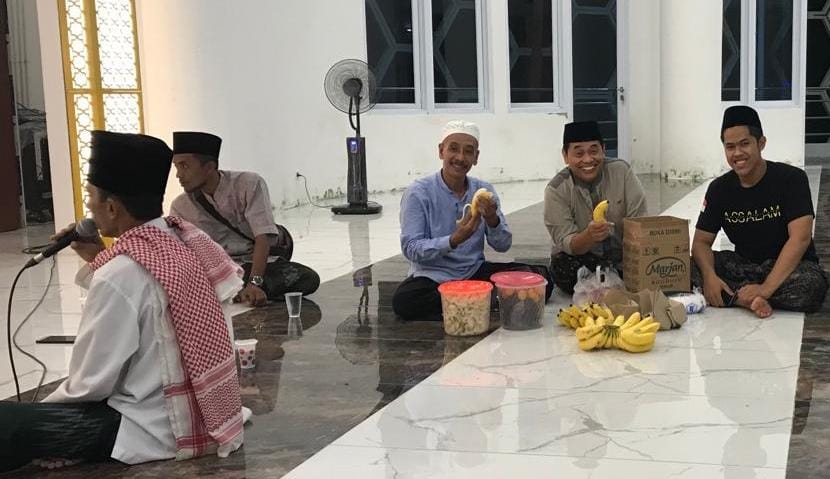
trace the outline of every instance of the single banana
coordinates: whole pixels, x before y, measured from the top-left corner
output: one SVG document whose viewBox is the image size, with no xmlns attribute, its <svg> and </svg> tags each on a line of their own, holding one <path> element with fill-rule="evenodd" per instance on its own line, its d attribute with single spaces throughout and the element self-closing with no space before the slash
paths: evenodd
<svg viewBox="0 0 830 479">
<path fill-rule="evenodd" d="M 640 333 L 633 331 L 629 330 L 622 333 L 621 337 L 624 341 L 626 343 L 636 346 L 642 346 L 648 344 L 653 344 L 656 334 L 652 332 L 650 333 Z"/>
<path fill-rule="evenodd" d="M 490 200 L 493 198 L 493 193 L 489 191 L 485 188 L 479 188 L 474 194 L 471 203 L 466 204 L 463 209 L 462 214 L 462 218 L 455 222 L 460 224 L 467 215 L 466 213 L 469 207 L 470 216 L 474 216 L 478 214 L 479 206 L 479 201 L 483 198 Z"/>
<path fill-rule="evenodd" d="M 605 223 L 607 222 L 606 218 L 606 214 L 609 204 L 608 200 L 603 200 L 596 205 L 593 211 L 593 221 L 596 223 Z"/>
<path fill-rule="evenodd" d="M 656 333 L 660 328 L 660 323 L 653 322 L 643 326 L 638 325 L 631 329 L 635 332 L 640 334 L 647 333 Z"/>
<path fill-rule="evenodd" d="M 639 312 L 635 312 L 629 316 L 629 317 L 621 327 L 621 329 L 628 329 L 637 325 L 641 322 L 641 316 Z"/>
<path fill-rule="evenodd" d="M 625 323 L 625 319 L 623 315 L 619 315 L 614 321 L 613 324 L 614 326 L 619 327 L 623 325 Z"/>
<path fill-rule="evenodd" d="M 621 335 L 618 339 L 618 347 L 623 350 L 629 352 L 633 353 L 637 353 L 646 352 L 652 349 L 654 343 L 653 341 L 638 345 L 633 344 L 629 343 L 625 337 Z"/>
</svg>

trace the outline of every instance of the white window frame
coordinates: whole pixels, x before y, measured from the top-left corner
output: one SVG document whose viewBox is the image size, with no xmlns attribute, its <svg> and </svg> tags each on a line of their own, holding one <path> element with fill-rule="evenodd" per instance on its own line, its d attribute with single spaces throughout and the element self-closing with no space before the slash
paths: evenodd
<svg viewBox="0 0 830 479">
<path fill-rule="evenodd" d="M 430 114 L 486 112 L 490 106 L 490 88 L 488 75 L 489 65 L 487 50 L 488 44 L 484 24 L 487 17 L 484 0 L 474 0 L 476 9 L 476 28 L 478 103 L 435 103 L 435 96 L 433 61 L 432 16 L 432 0 L 411 0 L 412 10 L 413 62 L 415 98 L 415 103 L 377 103 L 371 112 L 384 113 L 426 113 Z M 361 2 L 364 13 L 363 18 L 364 38 L 366 38 L 365 25 L 365 2 Z M 364 47 L 368 50 L 368 45 L 364 40 Z M 366 51 L 364 58 L 368 58 L 368 51 Z"/>
<path fill-rule="evenodd" d="M 508 111 L 512 113 L 533 113 L 566 114 L 572 117 L 573 106 L 572 69 L 572 56 L 564 54 L 564 52 L 571 52 L 572 32 L 571 11 L 571 0 L 549 0 L 552 4 L 552 19 L 553 33 L 552 46 L 553 88 L 554 98 L 553 102 L 523 103 L 513 103 L 511 97 L 511 74 L 509 62 L 510 54 L 509 38 L 505 45 L 505 56 L 508 60 L 506 71 L 506 85 L 508 86 L 505 99 L 508 106 Z M 509 11 L 506 7 L 504 16 L 505 26 L 505 31 L 509 37 Z"/>
<path fill-rule="evenodd" d="M 757 0 L 741 0 L 740 77 L 740 99 L 736 101 L 721 101 L 724 107 L 740 104 L 746 104 L 758 108 L 786 108 L 799 107 L 804 108 L 805 103 L 806 65 L 806 34 L 807 4 L 806 0 L 793 0 L 793 8 L 791 94 L 791 100 L 756 100 L 755 95 L 756 84 L 757 50 L 756 34 L 757 16 Z"/>
</svg>

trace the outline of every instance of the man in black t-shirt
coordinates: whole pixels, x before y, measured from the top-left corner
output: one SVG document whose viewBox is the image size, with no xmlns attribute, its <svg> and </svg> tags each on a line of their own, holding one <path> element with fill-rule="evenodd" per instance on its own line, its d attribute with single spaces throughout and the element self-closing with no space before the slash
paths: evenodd
<svg viewBox="0 0 830 479">
<path fill-rule="evenodd" d="M 714 180 L 709 186 L 697 224 L 692 247 L 693 256 L 697 267 L 692 267 L 692 282 L 702 287 L 709 305 L 720 307 L 736 305 L 750 309 L 760 318 L 772 315 L 772 308 L 809 312 L 819 309 L 828 290 L 828 276 L 820 265 L 812 239 L 814 213 L 808 180 L 804 170 L 785 164 L 763 160 L 761 155 L 766 143 L 757 111 L 747 106 L 734 106 L 725 110 L 721 134 L 727 161 L 732 170 Z M 735 245 L 735 251 L 712 251 L 712 244 L 721 228 Z"/>
</svg>

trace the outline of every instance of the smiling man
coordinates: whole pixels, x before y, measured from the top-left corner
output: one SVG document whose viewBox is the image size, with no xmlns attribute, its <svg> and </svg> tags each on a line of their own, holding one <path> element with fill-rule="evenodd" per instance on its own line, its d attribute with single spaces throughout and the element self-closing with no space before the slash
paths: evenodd
<svg viewBox="0 0 830 479">
<path fill-rule="evenodd" d="M 721 137 L 730 171 L 716 179 L 709 185 L 697 224 L 692 249 L 696 267 L 692 267 L 692 283 L 703 287 L 708 304 L 719 307 L 735 305 L 750 309 L 759 317 L 768 317 L 774 308 L 807 312 L 816 311 L 821 305 L 828 289 L 827 275 L 820 265 L 812 239 L 814 212 L 808 179 L 804 171 L 789 165 L 765 160 L 762 156 L 766 143 L 759 116 L 753 108 L 738 105 L 728 108 L 724 113 Z M 713 251 L 712 246 L 717 234 L 722 228 L 735 247 L 735 251 Z"/>
<path fill-rule="evenodd" d="M 473 123 L 456 120 L 446 124 L 437 150 L 443 166 L 439 172 L 417 180 L 407 189 L 401 201 L 401 246 L 403 254 L 410 262 L 409 277 L 400 284 L 393 296 L 393 310 L 404 319 L 440 320 L 442 308 L 438 285 L 446 281 L 467 279 L 488 280 L 493 273 L 504 271 L 533 271 L 547 276 L 546 268 L 518 263 L 493 263 L 485 261 L 484 246 L 485 241 L 497 252 L 506 252 L 512 244 L 512 234 L 499 207 L 498 197 L 492 185 L 467 174 L 479 159 L 479 128 Z M 491 199 L 483 198 L 479 201 L 477 214 L 465 213 L 465 205 L 471 203 L 474 195 L 482 187 L 493 194 Z M 552 285 L 549 281 L 545 299 L 550 296 Z"/>
<path fill-rule="evenodd" d="M 583 265 L 592 270 L 598 265 L 614 266 L 621 275 L 622 269 L 622 222 L 624 218 L 647 215 L 647 204 L 642 186 L 628 163 L 619 159 L 606 158 L 604 142 L 596 121 L 566 123 L 564 131 L 562 155 L 566 166 L 550 181 L 545 190 L 544 217 L 552 242 L 550 273 L 556 285 L 571 295 L 577 281 L 576 272 Z M 608 200 L 609 204 L 606 215 L 607 223 L 593 223 L 592 216 L 594 207 L 603 200 Z"/>
</svg>

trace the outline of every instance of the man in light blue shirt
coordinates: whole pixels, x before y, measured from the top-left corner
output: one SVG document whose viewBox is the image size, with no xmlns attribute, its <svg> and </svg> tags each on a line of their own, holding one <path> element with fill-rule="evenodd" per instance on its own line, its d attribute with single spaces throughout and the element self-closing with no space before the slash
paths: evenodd
<svg viewBox="0 0 830 479">
<path fill-rule="evenodd" d="M 484 241 L 498 252 L 506 252 L 512 244 L 512 234 L 499 207 L 498 198 L 492 185 L 466 174 L 479 161 L 479 129 L 474 123 L 463 121 L 451 121 L 445 126 L 438 152 L 443 165 L 439 172 L 415 181 L 405 192 L 401 202 L 401 246 L 403 254 L 410 262 L 409 277 L 398 286 L 393 298 L 393 308 L 396 314 L 407 320 L 414 319 L 441 320 L 441 299 L 437 288 L 442 282 L 465 279 L 488 280 L 493 273 L 504 271 L 533 271 L 547 276 L 547 269 L 543 266 L 536 267 L 519 263 L 488 263 L 484 256 Z M 465 205 L 472 202 L 475 192 L 482 187 L 493 193 L 492 199 L 480 198 L 477 215 L 464 214 Z M 549 281 L 546 298 L 550 295 L 553 284 Z"/>
</svg>

